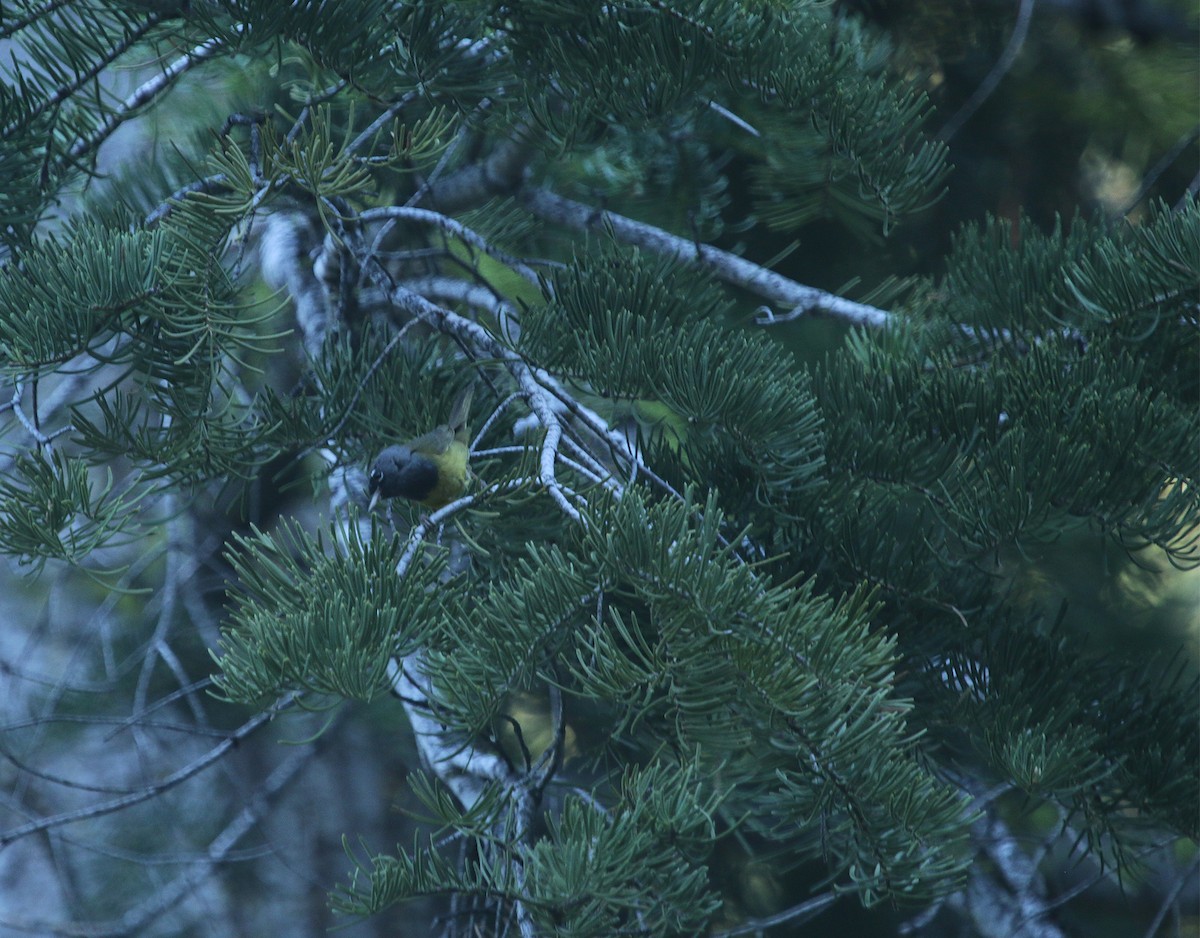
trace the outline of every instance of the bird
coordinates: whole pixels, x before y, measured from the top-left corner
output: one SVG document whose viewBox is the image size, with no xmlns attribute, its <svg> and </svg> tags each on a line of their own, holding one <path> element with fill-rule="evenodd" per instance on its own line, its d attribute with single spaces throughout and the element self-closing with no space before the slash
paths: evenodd
<svg viewBox="0 0 1200 938">
<path fill-rule="evenodd" d="M 402 445 L 391 445 L 382 450 L 373 463 L 368 477 L 369 511 L 382 499 L 400 497 L 415 501 L 435 511 L 460 497 L 466 488 L 468 476 L 469 440 L 467 417 L 473 391 L 471 384 L 454 401 L 448 422 Z"/>
</svg>

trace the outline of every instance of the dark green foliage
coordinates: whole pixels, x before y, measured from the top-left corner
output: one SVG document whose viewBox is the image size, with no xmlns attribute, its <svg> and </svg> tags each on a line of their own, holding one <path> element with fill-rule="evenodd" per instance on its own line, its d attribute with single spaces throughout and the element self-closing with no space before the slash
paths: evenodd
<svg viewBox="0 0 1200 938">
<path fill-rule="evenodd" d="M 581 798 L 567 795 L 559 818 L 551 821 L 548 836 L 535 843 L 525 856 L 525 872 L 533 919 L 544 929 L 563 936 L 598 938 L 636 927 L 654 934 L 687 934 L 699 930 L 719 906 L 719 899 L 710 891 L 705 861 L 716 830 L 712 815 L 716 800 L 708 795 L 695 769 L 666 764 L 646 770 L 629 772 L 621 780 L 618 798 L 609 813 L 598 812 Z"/>
<path fill-rule="evenodd" d="M 1157 822 L 1192 837 L 1195 812 L 1180 808 L 1200 766 L 1192 690 L 1181 679 L 1166 682 L 1155 667 L 1141 675 L 1116 661 L 1101 658 L 1064 634 L 1052 638 L 1013 619 L 1020 610 L 1002 573 L 1004 557 L 1085 529 L 1137 552 L 1153 544 L 1178 566 L 1196 566 L 1200 503 L 1196 493 L 1198 416 L 1181 376 L 1194 369 L 1195 314 L 1180 294 L 1195 269 L 1184 263 L 1200 219 L 1192 205 L 1113 241 L 1081 222 L 1067 235 L 1026 231 L 1018 248 L 1011 247 L 1002 225 L 960 241 L 937 296 L 938 313 L 950 321 L 910 325 L 881 340 L 865 335 L 827 363 L 816 383 L 826 428 L 829 504 L 808 518 L 809 538 L 826 549 L 819 567 L 844 584 L 864 577 L 898 618 L 902 652 L 910 667 L 935 682 L 919 693 L 931 695 L 949 743 L 966 721 L 975 750 L 997 776 L 1063 805 L 1101 856 L 1124 866 L 1134 832 Z M 1135 280 L 1141 289 L 1100 316 L 1095 303 L 1083 308 L 1066 285 L 1084 282 L 1088 282 L 1111 298 Z M 1145 274 L 1122 274 L 1116 244 L 1133 253 L 1173 257 Z M 1128 327 L 1135 318 L 1153 324 L 1135 336 Z M 937 663 L 956 645 L 962 651 L 944 668 Z M 1150 311 L 1159 303 L 1171 309 L 1170 318 Z"/>
<path fill-rule="evenodd" d="M 754 190 L 764 222 L 777 229 L 794 230 L 817 218 L 834 217 L 868 239 L 881 228 L 885 235 L 898 218 L 926 207 L 940 195 L 937 188 L 946 175 L 945 148 L 916 134 L 929 106 L 921 95 L 895 86 L 880 74 L 887 60 L 886 49 L 851 20 L 829 21 L 818 15 L 766 26 L 763 44 L 746 53 L 746 65 L 757 72 L 752 84 L 765 104 L 782 109 L 791 122 L 766 115 L 768 133 L 762 161 L 751 170 Z M 807 115 L 807 126 L 795 118 Z"/>
<path fill-rule="evenodd" d="M 464 813 L 455 802 L 422 785 L 422 799 L 445 829 L 474 829 L 488 845 L 505 849 L 458 870 L 434 845 L 415 844 L 412 851 L 370 858 L 370 867 L 360 862 L 350 883 L 333 895 L 336 909 L 354 915 L 370 914 L 407 899 L 438 892 L 451 882 L 462 896 L 528 897 L 533 922 L 553 934 L 600 938 L 634 928 L 649 929 L 651 934 L 689 934 L 702 927 L 719 903 L 709 887 L 704 865 L 714 831 L 713 816 L 720 798 L 702 795 L 703 786 L 694 769 L 666 762 L 642 769 L 628 769 L 611 787 L 611 808 L 601 813 L 575 794 L 565 797 L 560 816 L 531 848 L 518 843 L 510 847 L 492 830 L 505 828 L 504 807 L 495 790 L 473 811 Z M 518 881 L 503 858 L 506 849 L 516 849 L 523 872 Z"/>
<path fill-rule="evenodd" d="M 0 71 L 0 136 L 5 140 L 5 158 L 0 163 L 0 237 L 8 249 L 26 245 L 35 222 L 57 197 L 59 189 L 78 168 L 90 166 L 96 151 L 94 143 L 109 134 L 104 122 L 109 110 L 96 90 L 96 77 L 124 56 L 137 43 L 160 34 L 156 27 L 162 17 L 123 9 L 118 4 L 84 1 L 35 11 L 36 4 L 7 4 L 0 12 L 0 38 L 19 37 L 24 56 L 6 61 Z"/>
<path fill-rule="evenodd" d="M 920 897 L 955 883 L 966 859 L 961 845 L 966 820 L 962 802 L 915 761 L 904 718 L 909 705 L 893 696 L 893 642 L 869 628 L 870 604 L 861 594 L 837 603 L 805 586 L 772 585 L 721 542 L 722 516 L 712 500 L 703 506 L 665 502 L 649 508 L 633 489 L 621 501 L 596 510 L 575 543 L 563 550 L 538 550 L 461 616 L 454 616 L 427 664 L 460 731 L 469 736 L 493 723 L 512 692 L 550 680 L 605 724 L 606 748 L 622 753 L 696 753 L 713 779 L 738 779 L 724 799 L 725 818 L 745 816 L 747 825 L 803 854 L 817 845 L 795 843 L 795 820 L 826 816 L 825 860 L 847 876 L 867 902 L 884 895 Z"/>
<path fill-rule="evenodd" d="M 455 389 L 463 380 L 457 370 L 440 361 L 437 346 L 388 348 L 377 333 L 367 330 L 356 343 L 340 333 L 330 336 L 322 347 L 320 357 L 312 361 L 305 382 L 282 394 L 269 386 L 261 391 L 256 412 L 259 423 L 257 430 L 271 454 L 307 449 L 331 440 L 348 461 L 365 461 L 376 454 L 382 441 L 403 442 L 429 430 L 446 417 Z"/>
<path fill-rule="evenodd" d="M 686 271 L 676 262 L 656 260 L 607 248 L 577 257 L 570 269 L 553 277 L 552 302 L 526 310 L 520 346 L 527 353 L 606 398 L 664 405 L 662 423 L 652 438 L 656 465 L 682 482 L 714 488 L 729 497 L 731 510 L 740 521 L 749 521 L 755 512 L 791 516 L 798 501 L 818 485 L 821 468 L 821 423 L 807 381 L 764 335 L 730 329 L 728 301 L 711 284 Z"/>
<path fill-rule="evenodd" d="M 7 374 L 25 374 L 59 366 L 85 351 L 100 351 L 106 342 L 121 332 L 132 331 L 170 285 L 160 271 L 166 249 L 164 231 L 116 231 L 85 221 L 64 240 L 50 239 L 24 254 L 22 266 L 9 265 L 0 276 L 0 365 Z"/>
<path fill-rule="evenodd" d="M 488 26 L 488 9 L 493 4 L 474 2 L 445 2 L 434 4 L 402 4 L 397 12 L 398 41 L 389 49 L 394 61 L 391 95 L 406 91 L 429 101 L 450 106 L 463 113 L 473 111 L 499 85 L 516 81 L 511 58 L 506 55 L 488 55 L 488 50 L 503 50 L 503 38 Z M 508 101 L 491 99 L 489 103 L 501 114 L 508 108 Z M 461 42 L 467 36 L 474 42 Z"/>
<path fill-rule="evenodd" d="M 785 12 L 765 3 L 695 2 L 672 4 L 667 14 L 659 4 L 593 5 L 586 15 L 576 3 L 521 3 L 506 12 L 513 46 L 539 126 L 564 148 L 601 139 L 605 128 L 650 129 L 687 123 L 712 101 L 733 100 L 734 110 L 765 134 L 760 161 L 755 164 L 755 192 L 764 221 L 787 230 L 819 217 L 835 217 L 867 236 L 930 203 L 945 173 L 944 148 L 914 135 L 928 105 L 922 97 L 878 75 L 886 63 L 886 50 L 851 21 L 833 20 L 815 4 L 797 4 Z M 750 104 L 756 96 L 764 110 Z"/>
<path fill-rule="evenodd" d="M 673 15 L 664 16 L 649 5 L 632 4 L 620 10 L 595 4 L 585 13 L 578 4 L 532 3 L 513 6 L 511 20 L 514 57 L 528 68 L 522 70 L 535 117 L 548 133 L 568 144 L 583 135 L 590 138 L 601 126 L 612 125 L 638 130 L 663 120 L 674 112 L 692 110 L 705 104 L 700 92 L 727 66 L 728 50 L 716 38 L 713 26 L 684 7 L 678 7 Z"/>
<path fill-rule="evenodd" d="M 940 349 L 935 343 L 942 332 L 889 343 L 863 342 L 854 354 L 831 360 L 820 384 L 832 483 L 844 492 L 843 503 L 886 492 L 892 507 L 880 506 L 899 523 L 888 527 L 908 546 L 895 556 L 928 555 L 943 571 L 1087 524 L 1135 549 L 1155 543 L 1180 564 L 1195 564 L 1200 502 L 1192 486 L 1177 484 L 1200 471 L 1194 444 L 1200 425 L 1181 376 L 1195 370 L 1197 331 L 1188 310 L 1177 264 L 1159 265 L 1160 277 L 1142 276 L 1140 300 L 1127 299 L 1121 319 L 1150 317 L 1151 325 L 1134 336 L 1128 326 L 1068 302 L 1067 282 L 1082 282 L 1072 272 L 1088 258 L 1111 258 L 1106 269 L 1089 259 L 1087 281 L 1095 284 L 1101 269 L 1126 282 L 1107 240 L 1088 238 L 1086 225 L 1076 225 L 1071 235 L 1029 233 L 1018 250 L 1005 245 L 1000 225 L 983 240 L 962 239 L 939 294 L 940 315 L 980 325 Z M 1200 228 L 1200 214 L 1193 207 L 1130 234 L 1128 250 L 1186 255 L 1186 246 Z M 877 565 L 855 565 L 879 582 L 892 581 L 886 558 Z M 1160 301 L 1172 310 L 1170 317 L 1145 311 Z M 960 367 L 983 354 L 980 368 Z M 909 509 L 897 517 L 895 497 Z"/>
<path fill-rule="evenodd" d="M 956 240 L 941 288 L 947 311 L 958 320 L 989 330 L 1004 330 L 1011 342 L 1034 344 L 1053 332 L 1081 331 L 1089 343 L 1102 343 L 1106 352 L 1136 346 L 1140 355 L 1149 356 L 1168 372 L 1155 377 L 1169 378 L 1173 393 L 1195 399 L 1199 348 L 1195 296 L 1200 277 L 1200 206 L 1193 197 L 1176 212 L 1160 206 L 1148 223 L 1136 228 L 1110 231 L 1077 218 L 1066 232 L 1060 223 L 1048 234 L 1024 223 L 1016 247 L 1011 224 L 991 220 L 984 226 L 969 226 Z"/>
<path fill-rule="evenodd" d="M 1140 672 L 1089 655 L 1063 636 L 1010 620 L 988 633 L 983 646 L 965 647 L 936 672 L 936 732 L 971 726 L 977 746 L 994 773 L 1014 780 L 1027 794 L 1053 797 L 1072 808 L 1102 858 L 1123 862 L 1126 837 L 1160 823 L 1194 839 L 1200 831 L 1192 794 L 1200 783 L 1200 731 L 1192 717 L 1197 685 L 1178 668 L 1149 667 Z"/>
<path fill-rule="evenodd" d="M 55 452 L 50 459 L 39 455 L 21 455 L 0 481 L 0 548 L 23 565 L 31 564 L 35 571 L 40 571 L 48 559 L 62 560 L 72 564 L 81 564 L 98 550 L 136 526 L 138 504 L 149 492 L 131 487 L 117 487 L 110 469 L 100 481 L 94 477 L 85 461 Z"/>
<path fill-rule="evenodd" d="M 228 556 L 241 585 L 233 596 L 232 625 L 223 635 L 216 685 L 225 699 L 256 703 L 291 689 L 366 701 L 389 688 L 388 661 L 417 647 L 426 637 L 440 603 L 435 589 L 442 567 L 434 558 L 427 564 L 420 553 L 410 558 L 416 565 L 402 577 L 395 574 L 403 549 L 398 538 L 372 526 L 369 540 L 354 532 L 346 542 L 333 533 L 330 541 L 285 523 L 277 535 L 260 533 L 235 539 L 240 550 Z M 329 659 L 329 651 L 336 650 L 336 659 Z"/>
<path fill-rule="evenodd" d="M 232 53 L 250 54 L 266 52 L 277 59 L 285 43 L 294 43 L 292 49 L 303 49 L 317 66 L 341 76 L 352 85 L 369 93 L 384 95 L 389 81 L 394 79 L 393 46 L 398 20 L 396 5 L 388 0 L 350 0 L 339 5 L 339 16 L 333 18 L 321 0 L 305 0 L 285 6 L 265 0 L 222 0 L 218 3 L 198 2 L 190 5 L 188 22 L 199 36 L 214 37 Z"/>
</svg>

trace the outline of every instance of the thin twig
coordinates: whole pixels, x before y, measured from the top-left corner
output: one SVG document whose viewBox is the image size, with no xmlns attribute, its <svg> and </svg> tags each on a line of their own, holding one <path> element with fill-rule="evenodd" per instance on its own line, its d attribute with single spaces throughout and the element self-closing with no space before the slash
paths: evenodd
<svg viewBox="0 0 1200 938">
<path fill-rule="evenodd" d="M 1013 32 L 1004 51 L 988 74 L 970 97 L 936 135 L 935 140 L 946 141 L 953 137 L 995 90 L 999 83 L 1012 67 L 1026 39 L 1034 7 L 1034 0 L 1021 0 Z"/>
<path fill-rule="evenodd" d="M 1200 123 L 1182 135 L 1176 142 L 1145 175 L 1137 192 L 1117 214 L 1121 217 L 1127 216 L 1144 198 L 1159 178 L 1200 135 Z"/>
<path fill-rule="evenodd" d="M 712 933 L 711 938 L 731 938 L 735 936 L 759 933 L 777 925 L 789 923 L 798 924 L 813 917 L 835 902 L 838 897 L 833 893 L 826 893 L 770 916 L 749 919 L 742 924 L 733 928 Z"/>
<path fill-rule="evenodd" d="M 521 261 L 492 246 L 485 238 L 456 220 L 444 214 L 426 209 L 395 206 L 384 206 L 360 212 L 356 217 L 357 223 L 368 224 L 384 219 L 395 221 L 400 220 L 435 226 L 444 232 L 462 241 L 468 246 L 500 261 L 537 287 L 541 282 L 538 274 Z"/>
<path fill-rule="evenodd" d="M 147 785 L 137 792 L 83 808 L 46 817 L 0 832 L 0 848 L 29 835 L 116 812 L 149 800 L 177 786 L 200 773 L 216 762 L 264 725 L 272 720 L 278 711 L 291 703 L 295 695 L 289 695 L 277 705 L 253 717 L 202 756 L 157 782 Z"/>
</svg>

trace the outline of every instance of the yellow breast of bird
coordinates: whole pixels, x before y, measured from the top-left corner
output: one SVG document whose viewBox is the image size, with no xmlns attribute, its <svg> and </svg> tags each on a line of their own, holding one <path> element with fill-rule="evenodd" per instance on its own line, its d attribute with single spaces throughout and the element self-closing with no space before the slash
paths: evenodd
<svg viewBox="0 0 1200 938">
<path fill-rule="evenodd" d="M 438 465 L 438 480 L 433 489 L 421 502 L 425 506 L 435 510 L 448 504 L 461 496 L 466 488 L 468 473 L 467 469 L 469 452 L 467 445 L 455 439 L 442 453 L 432 457 Z"/>
</svg>

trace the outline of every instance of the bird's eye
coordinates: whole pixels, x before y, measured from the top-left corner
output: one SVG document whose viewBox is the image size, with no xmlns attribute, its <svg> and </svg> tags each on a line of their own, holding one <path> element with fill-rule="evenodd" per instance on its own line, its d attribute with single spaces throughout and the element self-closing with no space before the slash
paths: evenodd
<svg viewBox="0 0 1200 938">
<path fill-rule="evenodd" d="M 369 481 L 372 487 L 376 487 L 383 481 L 383 472 L 378 468 L 373 468 L 369 475 Z"/>
</svg>

